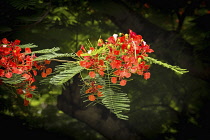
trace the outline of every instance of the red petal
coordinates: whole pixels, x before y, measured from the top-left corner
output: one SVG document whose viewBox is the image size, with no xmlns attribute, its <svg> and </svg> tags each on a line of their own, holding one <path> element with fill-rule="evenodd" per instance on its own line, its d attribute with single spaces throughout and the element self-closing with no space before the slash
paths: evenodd
<svg viewBox="0 0 210 140">
<path fill-rule="evenodd" d="M 48 75 L 52 73 L 52 68 L 47 68 L 46 71 L 47 76 Z"/>
<path fill-rule="evenodd" d="M 30 77 L 30 75 L 25 73 L 22 75 L 22 76 L 27 79 L 31 78 Z"/>
<path fill-rule="evenodd" d="M 11 78 L 12 76 L 12 72 L 7 72 L 5 75 L 6 78 Z"/>
<path fill-rule="evenodd" d="M 33 70 L 34 77 L 35 76 L 37 75 L 37 71 L 35 70 Z"/>
<path fill-rule="evenodd" d="M 29 48 L 25 48 L 25 53 L 31 53 L 31 49 Z"/>
<path fill-rule="evenodd" d="M 28 106 L 29 102 L 28 100 L 24 99 L 24 106 Z"/>
<path fill-rule="evenodd" d="M 109 43 L 115 44 L 115 40 L 113 36 L 112 36 L 107 39 Z"/>
<path fill-rule="evenodd" d="M 94 71 L 90 71 L 89 74 L 89 75 L 91 78 L 95 78 L 96 75 Z"/>
<path fill-rule="evenodd" d="M 14 43 L 14 45 L 19 45 L 20 44 L 20 40 L 15 40 Z"/>
<path fill-rule="evenodd" d="M 127 82 L 126 80 L 121 80 L 120 83 L 121 86 L 125 86 Z"/>
<path fill-rule="evenodd" d="M 49 60 L 45 60 L 45 64 L 50 64 L 52 62 Z"/>
<path fill-rule="evenodd" d="M 95 101 L 96 97 L 93 95 L 89 95 L 88 98 L 90 101 Z"/>
<path fill-rule="evenodd" d="M 44 72 L 42 72 L 41 75 L 43 78 L 48 76 L 47 75 L 45 72 Z"/>
<path fill-rule="evenodd" d="M 111 82 L 115 84 L 116 82 L 117 84 L 117 77 L 111 77 Z"/>
<path fill-rule="evenodd" d="M 98 92 L 97 95 L 99 97 L 103 96 L 102 92 Z"/>
<path fill-rule="evenodd" d="M 0 76 L 3 77 L 4 75 L 4 70 L 0 69 Z"/>
<path fill-rule="evenodd" d="M 98 71 L 99 75 L 101 75 L 103 77 L 105 73 L 103 73 L 105 72 L 100 70 Z"/>
<path fill-rule="evenodd" d="M 34 97 L 32 96 L 34 95 L 30 93 L 26 93 L 25 96 L 25 97 L 30 98 Z"/>
<path fill-rule="evenodd" d="M 82 50 L 79 50 L 76 54 L 78 55 L 76 56 L 81 56 L 82 52 L 83 54 Z"/>
<path fill-rule="evenodd" d="M 10 42 L 5 38 L 3 38 L 2 41 L 3 44 L 9 44 Z"/>
<path fill-rule="evenodd" d="M 149 79 L 151 74 L 149 73 L 151 72 L 147 72 L 145 73 L 144 74 L 144 79 L 147 79 L 145 80 Z"/>
<path fill-rule="evenodd" d="M 114 55 L 119 55 L 120 53 L 120 51 L 119 50 L 115 50 L 114 53 Z"/>
<path fill-rule="evenodd" d="M 18 89 L 15 91 L 19 94 L 23 94 L 23 90 L 22 89 Z"/>
</svg>

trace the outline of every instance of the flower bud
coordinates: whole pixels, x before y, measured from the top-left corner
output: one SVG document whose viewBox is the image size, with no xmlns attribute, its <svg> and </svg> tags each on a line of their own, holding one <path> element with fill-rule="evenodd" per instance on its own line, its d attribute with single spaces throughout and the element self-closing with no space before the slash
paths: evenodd
<svg viewBox="0 0 210 140">
<path fill-rule="evenodd" d="M 139 56 L 138 61 L 139 64 L 141 62 L 141 58 Z"/>
<path fill-rule="evenodd" d="M 130 35 L 126 34 L 125 35 L 125 39 L 128 39 L 128 36 Z"/>
<path fill-rule="evenodd" d="M 127 45 L 127 49 L 130 49 L 131 46 L 129 45 L 131 44 Z"/>
</svg>

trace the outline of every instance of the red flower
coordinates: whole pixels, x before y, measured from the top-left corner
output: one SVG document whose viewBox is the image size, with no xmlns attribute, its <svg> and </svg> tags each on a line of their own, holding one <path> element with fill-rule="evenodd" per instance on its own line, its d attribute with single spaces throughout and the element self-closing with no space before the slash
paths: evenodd
<svg viewBox="0 0 210 140">
<path fill-rule="evenodd" d="M 114 50 L 114 55 L 119 55 L 120 53 L 120 51 L 118 50 Z"/>
<path fill-rule="evenodd" d="M 92 62 L 82 61 L 80 61 L 80 66 L 87 68 L 90 68 L 92 64 Z"/>
<path fill-rule="evenodd" d="M 102 92 L 98 92 L 97 95 L 98 97 L 102 97 L 103 96 Z"/>
<path fill-rule="evenodd" d="M 120 73 L 120 77 L 124 77 L 129 78 L 131 75 L 131 73 L 130 73 L 125 70 L 124 70 Z"/>
<path fill-rule="evenodd" d="M 82 56 L 80 55 L 84 52 L 81 50 L 80 50 L 76 53 L 77 55 L 78 56 Z"/>
<path fill-rule="evenodd" d="M 49 60 L 45 60 L 44 63 L 46 64 L 50 64 L 52 62 Z"/>
<path fill-rule="evenodd" d="M 25 73 L 22 75 L 25 79 L 29 79 L 31 76 L 28 74 Z"/>
<path fill-rule="evenodd" d="M 52 68 L 47 68 L 46 71 L 47 76 L 48 75 L 52 73 Z"/>
<path fill-rule="evenodd" d="M 41 75 L 43 78 L 47 77 L 47 74 L 43 71 L 41 74 Z"/>
<path fill-rule="evenodd" d="M 37 75 L 37 71 L 36 70 L 32 70 L 35 77 Z"/>
<path fill-rule="evenodd" d="M 25 53 L 31 53 L 31 49 L 29 48 L 25 48 Z"/>
<path fill-rule="evenodd" d="M 120 83 L 121 86 L 125 86 L 127 82 L 126 80 L 121 80 Z"/>
<path fill-rule="evenodd" d="M 149 79 L 151 74 L 149 73 L 151 72 L 147 72 L 145 73 L 144 74 L 144 79 L 147 79 L 145 80 Z"/>
<path fill-rule="evenodd" d="M 19 94 L 23 94 L 24 93 L 22 89 L 18 89 L 15 91 Z"/>
<path fill-rule="evenodd" d="M 89 95 L 88 98 L 90 101 L 95 101 L 96 97 L 93 95 Z"/>
<path fill-rule="evenodd" d="M 136 36 L 136 33 L 129 29 L 129 35 L 131 38 Z"/>
<path fill-rule="evenodd" d="M 5 75 L 6 78 L 11 78 L 12 76 L 12 72 L 7 72 Z"/>
<path fill-rule="evenodd" d="M 115 60 L 110 63 L 110 64 L 113 70 L 115 67 L 117 69 L 121 68 L 121 62 L 122 64 L 121 60 Z"/>
<path fill-rule="evenodd" d="M 2 41 L 3 44 L 9 44 L 10 42 L 5 38 L 3 38 Z"/>
<path fill-rule="evenodd" d="M 50 60 L 45 60 L 44 63 L 38 64 L 38 62 L 32 60 L 37 57 L 34 55 L 27 55 L 26 53 L 31 53 L 31 49 L 29 48 L 25 48 L 25 53 L 20 53 L 22 49 L 18 46 L 16 46 L 20 44 L 20 40 L 15 40 L 14 42 L 10 42 L 5 38 L 3 38 L 0 43 L 0 76 L 2 77 L 11 78 L 13 75 L 13 73 L 17 74 L 21 74 L 25 79 L 20 83 L 17 84 L 18 89 L 16 90 L 17 94 L 24 94 L 25 98 L 24 101 L 24 105 L 28 106 L 29 102 L 26 98 L 32 98 L 33 96 L 34 95 L 29 92 L 36 90 L 36 86 L 35 85 L 31 85 L 35 80 L 35 79 L 32 75 L 32 74 L 36 77 L 37 73 L 36 69 L 45 71 L 46 75 L 50 74 L 52 71 L 51 67 L 46 69 L 45 63 L 46 64 L 50 64 Z M 43 77 L 43 72 L 42 75 Z"/>
<path fill-rule="evenodd" d="M 132 73 L 136 73 L 137 69 L 137 67 L 135 66 L 131 68 L 130 69 L 131 74 Z"/>
<path fill-rule="evenodd" d="M 138 75 L 143 75 L 143 71 L 139 70 L 137 72 Z"/>
<path fill-rule="evenodd" d="M 29 102 L 28 100 L 24 99 L 24 106 L 28 106 Z"/>
<path fill-rule="evenodd" d="M 0 77 L 3 77 L 4 75 L 4 70 L 0 69 Z"/>
<path fill-rule="evenodd" d="M 30 98 L 34 97 L 33 96 L 33 94 L 32 94 L 28 92 L 28 93 L 25 94 L 25 97 Z"/>
<path fill-rule="evenodd" d="M 124 44 L 123 43 L 121 47 L 124 51 L 124 49 L 127 49 L 127 45 L 129 44 L 125 43 Z"/>
<path fill-rule="evenodd" d="M 109 43 L 114 44 L 116 43 L 115 38 L 112 36 L 107 39 Z"/>
<path fill-rule="evenodd" d="M 17 46 L 13 49 L 13 56 L 19 56 L 20 54 L 21 48 Z"/>
<path fill-rule="evenodd" d="M 118 83 L 117 82 L 117 77 L 111 77 L 111 82 L 114 84 Z"/>
<path fill-rule="evenodd" d="M 89 74 L 89 75 L 91 78 L 95 78 L 96 75 L 94 71 L 90 71 Z"/>
<path fill-rule="evenodd" d="M 98 42 L 97 46 L 98 44 L 98 46 L 102 46 L 104 43 L 102 39 L 99 39 Z"/>
<path fill-rule="evenodd" d="M 19 45 L 20 44 L 20 40 L 18 40 L 16 39 L 13 44 L 15 45 Z"/>
<path fill-rule="evenodd" d="M 21 69 L 13 68 L 12 72 L 18 74 L 22 74 L 23 72 L 23 70 Z"/>
<path fill-rule="evenodd" d="M 105 73 L 103 72 L 105 71 L 100 70 L 98 71 L 99 75 L 101 75 L 103 77 Z"/>
</svg>

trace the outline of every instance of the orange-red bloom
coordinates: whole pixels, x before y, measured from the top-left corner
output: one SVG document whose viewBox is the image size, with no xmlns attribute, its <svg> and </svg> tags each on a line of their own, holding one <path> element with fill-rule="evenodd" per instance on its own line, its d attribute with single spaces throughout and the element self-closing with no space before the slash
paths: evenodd
<svg viewBox="0 0 210 140">
<path fill-rule="evenodd" d="M 125 86 L 127 82 L 126 80 L 121 80 L 120 83 L 121 86 Z"/>
<path fill-rule="evenodd" d="M 95 101 L 96 97 L 93 95 L 89 95 L 88 98 L 90 101 Z"/>
<path fill-rule="evenodd" d="M 117 77 L 111 77 L 111 82 L 115 84 L 117 83 Z"/>
<path fill-rule="evenodd" d="M 149 79 L 151 74 L 149 73 L 151 72 L 147 72 L 145 73 L 144 74 L 144 79 L 147 79 L 145 80 Z"/>
<path fill-rule="evenodd" d="M 91 78 L 95 78 L 96 75 L 94 71 L 90 71 L 89 74 L 89 75 Z"/>
<path fill-rule="evenodd" d="M 26 79 L 22 80 L 21 83 L 16 84 L 17 90 L 16 89 L 17 94 L 20 94 L 25 96 L 24 105 L 28 105 L 29 101 L 28 102 L 27 98 L 32 98 L 34 94 L 31 94 L 31 91 L 33 91 L 37 88 L 31 84 L 35 81 L 35 80 L 34 76 L 38 75 L 36 70 L 41 70 L 45 71 L 46 75 L 46 76 L 52 72 L 52 68 L 46 68 L 45 64 L 50 64 L 49 60 L 44 61 L 44 63 L 39 63 L 36 61 L 32 61 L 37 57 L 33 54 L 34 55 L 30 55 L 26 54 L 32 52 L 30 48 L 25 48 L 25 52 L 21 52 L 22 50 L 23 49 L 16 45 L 20 45 L 20 40 L 15 40 L 14 42 L 10 42 L 5 38 L 3 38 L 0 42 L 0 76 L 2 77 L 11 78 L 16 74 L 22 74 L 20 75 Z M 45 77 L 44 75 L 42 72 L 42 76 Z M 2 83 L 4 83 L 4 80 L 2 80 Z"/>
</svg>

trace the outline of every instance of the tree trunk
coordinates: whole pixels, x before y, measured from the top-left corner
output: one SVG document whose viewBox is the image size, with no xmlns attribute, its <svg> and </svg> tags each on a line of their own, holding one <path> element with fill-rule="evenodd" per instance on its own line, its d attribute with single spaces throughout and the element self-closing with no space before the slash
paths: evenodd
<svg viewBox="0 0 210 140">
<path fill-rule="evenodd" d="M 98 104 L 93 106 L 90 106 L 86 107 L 87 104 L 83 103 L 80 93 L 80 82 L 78 77 L 75 77 L 73 83 L 64 90 L 60 96 L 58 96 L 58 108 L 64 112 L 64 113 L 77 119 L 85 123 L 89 126 L 94 129 L 101 134 L 106 138 L 112 140 L 143 140 L 144 138 L 138 134 L 132 131 L 132 130 L 129 126 L 126 121 L 118 119 L 116 116 L 103 106 Z"/>
</svg>

